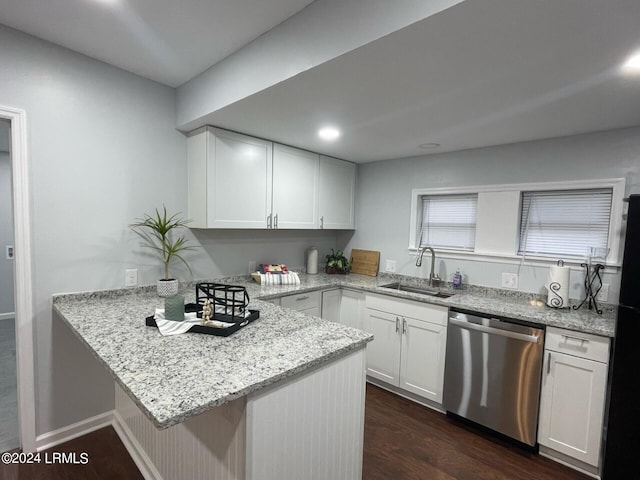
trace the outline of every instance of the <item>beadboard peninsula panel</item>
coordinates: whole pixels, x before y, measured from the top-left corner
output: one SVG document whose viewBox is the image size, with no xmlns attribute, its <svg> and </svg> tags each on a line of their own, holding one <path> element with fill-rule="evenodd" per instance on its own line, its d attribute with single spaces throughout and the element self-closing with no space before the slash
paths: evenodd
<svg viewBox="0 0 640 480">
<path fill-rule="evenodd" d="M 222 405 L 165 430 L 158 430 L 138 408 L 124 391 L 116 384 L 116 404 L 117 420 L 123 423 L 128 441 L 122 439 L 145 477 L 155 479 L 228 480 L 245 480 L 246 430 L 245 412 L 246 397 Z"/>
<path fill-rule="evenodd" d="M 360 349 L 342 359 L 302 375 L 289 382 L 259 391 L 249 397 L 247 404 L 247 480 L 280 480 L 284 479 L 337 480 L 362 479 L 365 379 L 365 349 Z"/>
</svg>

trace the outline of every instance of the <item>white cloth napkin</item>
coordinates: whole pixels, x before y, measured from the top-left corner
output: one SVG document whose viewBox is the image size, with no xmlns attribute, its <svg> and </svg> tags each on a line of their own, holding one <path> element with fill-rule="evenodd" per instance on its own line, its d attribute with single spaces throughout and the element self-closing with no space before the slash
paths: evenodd
<svg viewBox="0 0 640 480">
<path fill-rule="evenodd" d="M 164 309 L 156 309 L 154 317 L 160 333 L 164 336 L 175 335 L 185 333 L 189 331 L 193 325 L 199 325 L 201 321 L 196 312 L 189 313 L 185 313 L 185 317 L 184 321 L 174 321 L 165 319 L 164 314 L 165 313 Z M 215 320 L 211 320 L 211 322 L 208 326 L 219 328 L 227 328 L 235 325 L 235 323 L 223 322 Z M 216 313 L 224 313 L 224 307 L 216 307 Z M 245 314 L 245 318 L 249 316 L 251 312 L 247 311 Z"/>
</svg>

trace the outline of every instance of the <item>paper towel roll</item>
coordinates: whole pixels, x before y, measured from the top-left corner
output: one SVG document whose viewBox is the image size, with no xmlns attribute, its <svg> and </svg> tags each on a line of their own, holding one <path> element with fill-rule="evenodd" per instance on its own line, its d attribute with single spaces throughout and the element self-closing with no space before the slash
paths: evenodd
<svg viewBox="0 0 640 480">
<path fill-rule="evenodd" d="M 308 274 L 318 274 L 318 249 L 315 247 L 310 247 L 307 252 L 307 270 L 306 268 Z"/>
<path fill-rule="evenodd" d="M 563 266 L 552 266 L 549 270 L 547 285 L 548 293 L 547 305 L 554 308 L 565 308 L 569 307 L 568 299 L 569 287 L 570 268 Z"/>
</svg>

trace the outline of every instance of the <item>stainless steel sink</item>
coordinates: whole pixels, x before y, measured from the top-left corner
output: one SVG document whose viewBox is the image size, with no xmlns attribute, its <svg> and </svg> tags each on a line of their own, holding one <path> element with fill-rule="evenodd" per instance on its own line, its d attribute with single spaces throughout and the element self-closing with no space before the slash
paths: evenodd
<svg viewBox="0 0 640 480">
<path fill-rule="evenodd" d="M 438 290 L 427 288 L 415 286 L 405 285 L 398 282 L 380 286 L 383 288 L 386 288 L 403 291 L 436 297 L 441 298 L 446 298 L 450 297 L 455 294 L 451 293 L 443 292 Z"/>
</svg>

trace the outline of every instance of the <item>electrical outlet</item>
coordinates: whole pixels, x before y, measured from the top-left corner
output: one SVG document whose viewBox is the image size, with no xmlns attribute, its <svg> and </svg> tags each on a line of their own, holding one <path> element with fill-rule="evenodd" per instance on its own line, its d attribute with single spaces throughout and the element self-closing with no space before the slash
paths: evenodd
<svg viewBox="0 0 640 480">
<path fill-rule="evenodd" d="M 138 273 L 137 269 L 129 269 L 125 270 L 125 287 L 132 287 L 137 286 L 138 282 Z"/>
<path fill-rule="evenodd" d="M 392 273 L 396 272 L 396 270 L 397 262 L 394 260 L 386 260 L 386 272 Z"/>
<path fill-rule="evenodd" d="M 608 301 L 609 295 L 609 284 L 607 283 L 603 283 L 601 288 L 596 297 L 596 301 L 599 302 L 605 303 Z"/>
<path fill-rule="evenodd" d="M 515 289 L 519 288 L 518 287 L 518 274 L 512 273 L 502 273 L 502 282 L 501 284 L 502 288 Z"/>
<path fill-rule="evenodd" d="M 256 261 L 249 261 L 248 264 L 248 273 L 250 274 L 256 272 Z"/>
</svg>

